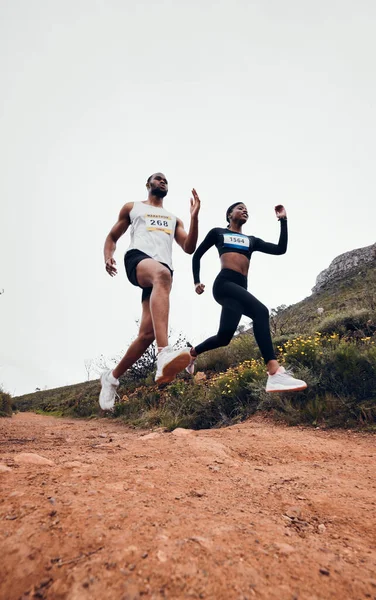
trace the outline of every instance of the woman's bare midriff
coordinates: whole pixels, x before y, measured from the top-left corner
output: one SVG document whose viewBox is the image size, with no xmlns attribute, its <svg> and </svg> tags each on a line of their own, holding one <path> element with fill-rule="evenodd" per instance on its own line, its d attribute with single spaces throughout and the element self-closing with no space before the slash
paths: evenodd
<svg viewBox="0 0 376 600">
<path fill-rule="evenodd" d="M 222 255 L 221 258 L 221 269 L 230 269 L 240 273 L 244 276 L 247 276 L 249 268 L 249 263 L 250 263 L 249 259 L 245 256 L 241 254 L 234 252 L 230 252 Z"/>
</svg>

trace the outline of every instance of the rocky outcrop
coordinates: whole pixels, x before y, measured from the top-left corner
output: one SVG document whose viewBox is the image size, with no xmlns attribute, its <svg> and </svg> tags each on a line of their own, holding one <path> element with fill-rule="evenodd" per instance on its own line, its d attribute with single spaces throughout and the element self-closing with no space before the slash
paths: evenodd
<svg viewBox="0 0 376 600">
<path fill-rule="evenodd" d="M 328 284 L 332 285 L 337 280 L 341 279 L 355 269 L 359 268 L 367 263 L 376 262 L 376 244 L 347 252 L 335 258 L 327 269 L 321 272 L 317 277 L 315 286 L 312 288 L 312 292 L 316 293 L 325 288 Z"/>
</svg>

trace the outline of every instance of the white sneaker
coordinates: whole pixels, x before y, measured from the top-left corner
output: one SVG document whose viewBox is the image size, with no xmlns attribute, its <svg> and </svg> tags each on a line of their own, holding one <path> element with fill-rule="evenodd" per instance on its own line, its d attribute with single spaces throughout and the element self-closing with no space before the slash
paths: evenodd
<svg viewBox="0 0 376 600">
<path fill-rule="evenodd" d="M 196 358 L 191 356 L 191 359 L 188 365 L 185 369 L 188 374 L 193 375 L 194 375 L 195 366 L 194 365 Z"/>
<path fill-rule="evenodd" d="M 157 360 L 157 370 L 155 378 L 156 383 L 160 384 L 163 383 L 167 383 L 173 380 L 176 374 L 188 366 L 191 360 L 190 349 L 188 347 L 178 350 L 173 350 L 170 346 L 166 346 L 158 355 Z"/>
<path fill-rule="evenodd" d="M 112 375 L 112 371 L 110 370 L 102 373 L 101 378 L 101 386 L 102 386 L 99 398 L 99 402 L 100 406 L 103 410 L 112 410 L 114 406 L 115 402 L 116 395 L 117 389 L 119 385 L 119 381 Z"/>
<path fill-rule="evenodd" d="M 307 384 L 302 380 L 297 379 L 292 376 L 291 373 L 287 372 L 284 367 L 279 367 L 276 373 L 272 375 L 268 375 L 266 387 L 266 392 L 275 392 L 298 391 L 303 390 L 307 388 Z"/>
</svg>

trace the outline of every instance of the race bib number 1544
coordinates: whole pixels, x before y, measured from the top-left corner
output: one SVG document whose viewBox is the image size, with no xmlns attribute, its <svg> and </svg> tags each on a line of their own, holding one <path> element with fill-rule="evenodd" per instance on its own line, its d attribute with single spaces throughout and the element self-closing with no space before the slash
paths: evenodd
<svg viewBox="0 0 376 600">
<path fill-rule="evenodd" d="M 171 217 L 163 215 L 155 215 L 145 214 L 146 227 L 148 231 L 162 231 L 168 234 L 172 234 L 172 221 Z"/>
</svg>

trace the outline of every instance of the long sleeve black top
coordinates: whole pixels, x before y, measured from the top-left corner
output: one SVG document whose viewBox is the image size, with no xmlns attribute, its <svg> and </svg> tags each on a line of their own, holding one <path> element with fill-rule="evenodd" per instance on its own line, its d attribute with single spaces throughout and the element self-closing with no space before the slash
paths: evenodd
<svg viewBox="0 0 376 600">
<path fill-rule="evenodd" d="M 287 248 L 288 235 L 287 230 L 287 219 L 280 219 L 281 228 L 279 240 L 277 244 L 266 242 L 259 238 L 237 233 L 225 228 L 215 228 L 211 229 L 203 241 L 194 253 L 192 261 L 193 276 L 195 284 L 200 282 L 200 262 L 202 257 L 212 246 L 216 246 L 220 256 L 229 252 L 235 252 L 245 255 L 249 260 L 253 252 L 257 251 L 273 255 L 280 255 L 285 253 Z"/>
</svg>

